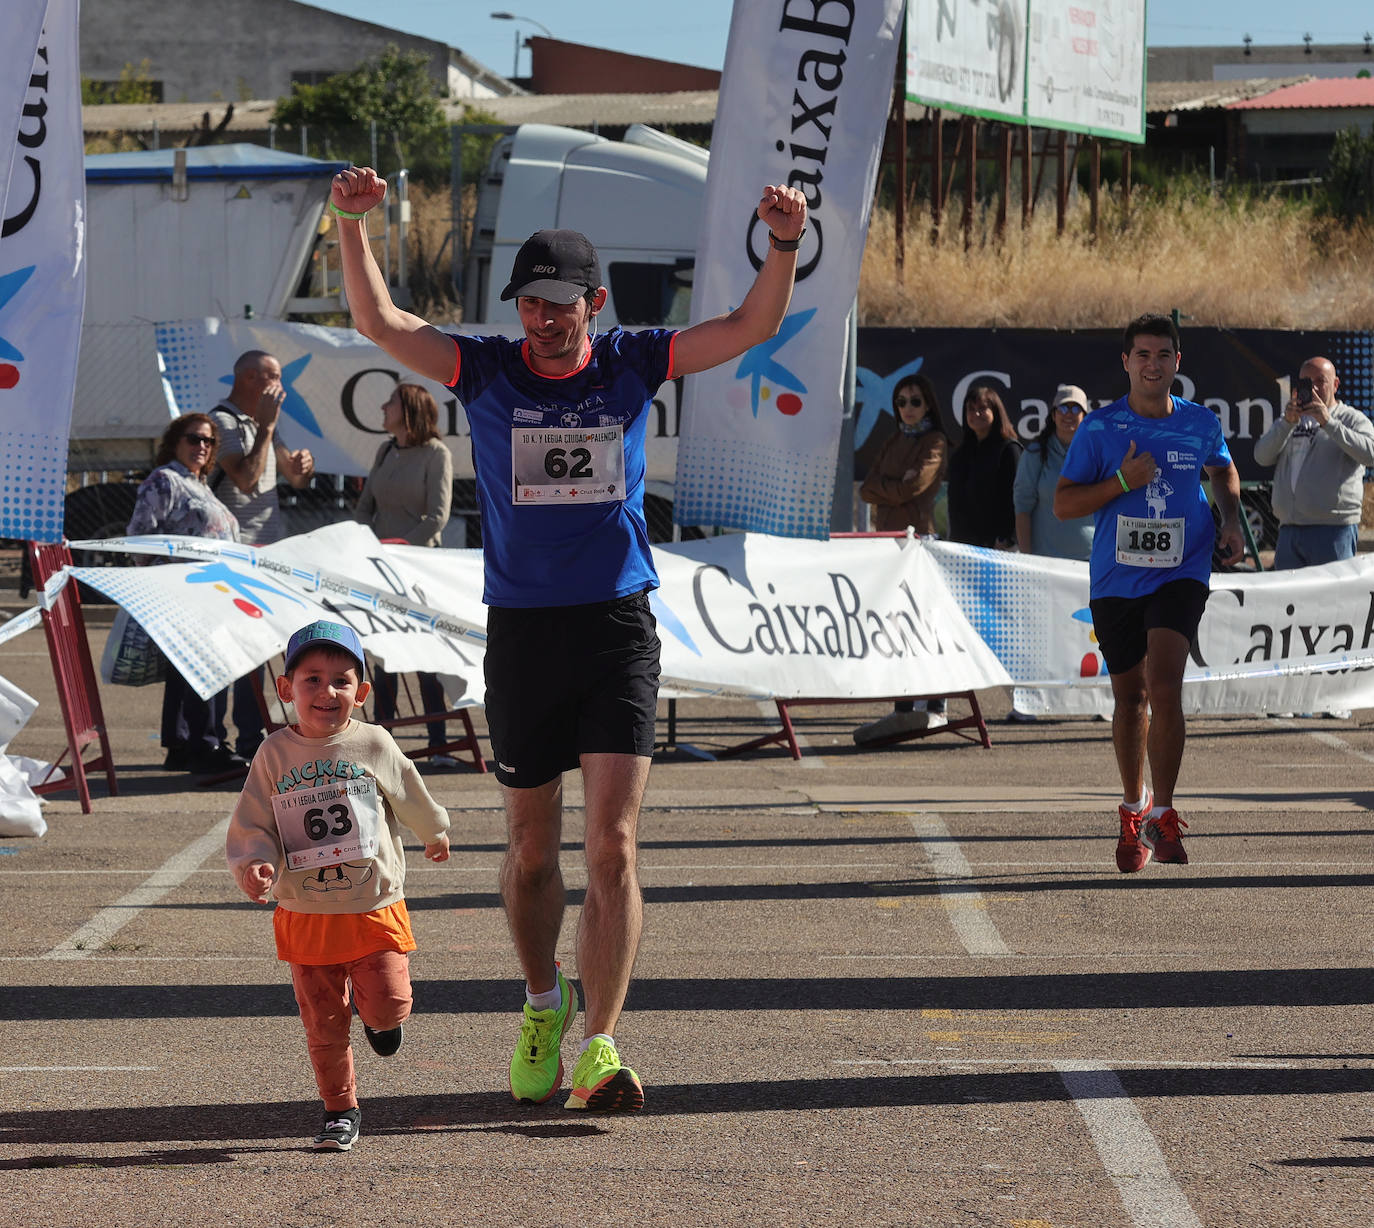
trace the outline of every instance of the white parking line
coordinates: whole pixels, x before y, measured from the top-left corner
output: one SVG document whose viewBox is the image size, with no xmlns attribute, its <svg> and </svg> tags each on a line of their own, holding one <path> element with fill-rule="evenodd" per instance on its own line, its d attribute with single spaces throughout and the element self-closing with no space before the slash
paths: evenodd
<svg viewBox="0 0 1374 1228">
<path fill-rule="evenodd" d="M 945 880 L 972 879 L 972 870 L 939 815 L 917 814 L 911 817 L 912 826 L 933 869 L 941 881 L 937 885 L 952 926 L 968 953 L 975 956 L 1011 956 L 1012 952 L 982 908 L 983 898 L 979 891 L 953 886 Z"/>
<path fill-rule="evenodd" d="M 139 886 L 96 914 L 88 923 L 44 955 L 43 959 L 88 959 L 97 954 L 120 929 L 138 917 L 143 909 L 156 903 L 191 877 L 209 855 L 218 852 L 222 857 L 229 819 L 227 815 L 204 835 L 170 858 Z"/>
<path fill-rule="evenodd" d="M 14 1066 L 12 1067 L 0 1067 L 0 1074 L 29 1073 L 67 1073 L 110 1072 L 151 1072 L 159 1068 L 151 1066 Z"/>
<path fill-rule="evenodd" d="M 1088 1069 L 1099 1070 L 1114 1067 L 1139 1066 L 1147 1068 L 1163 1067 L 1185 1069 L 1297 1069 L 1292 1063 L 1270 1061 L 1266 1062 L 1164 1060 L 1155 1058 L 1126 1059 L 1114 1057 L 1109 1062 L 1080 1063 Z M 895 1066 L 928 1065 L 935 1066 L 970 1065 L 1020 1066 L 1057 1065 L 1054 1061 L 1027 1057 L 1009 1058 L 979 1058 L 950 1057 L 930 1059 L 837 1059 L 831 1064 L 839 1066 Z"/>
<path fill-rule="evenodd" d="M 1320 731 L 1309 731 L 1309 736 L 1330 747 L 1340 750 L 1366 762 L 1374 763 L 1374 755 L 1357 749 L 1338 736 Z"/>
<path fill-rule="evenodd" d="M 1059 1073 L 1076 1109 L 1083 1117 L 1095 1147 L 1133 1223 L 1139 1228 L 1202 1228 L 1202 1223 L 1171 1175 L 1159 1146 L 1123 1087 L 1115 1072 L 1104 1065 L 1079 1061 L 1058 1061 L 1051 1063 Z"/>
</svg>

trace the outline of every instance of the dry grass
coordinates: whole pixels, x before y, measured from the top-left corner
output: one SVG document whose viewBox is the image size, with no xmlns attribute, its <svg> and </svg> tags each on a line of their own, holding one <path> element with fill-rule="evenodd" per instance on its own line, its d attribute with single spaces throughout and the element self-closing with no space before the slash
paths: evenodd
<svg viewBox="0 0 1374 1228">
<path fill-rule="evenodd" d="M 930 214 L 924 207 L 907 215 L 904 280 L 895 279 L 894 213 L 875 211 L 860 282 L 860 321 L 866 325 L 978 327 L 1092 327 L 1129 318 L 1143 310 L 1179 309 L 1193 326 L 1369 329 L 1374 326 L 1374 233 L 1367 224 L 1350 229 L 1319 216 L 1310 205 L 1271 197 L 1219 196 L 1204 189 L 1175 191 L 1162 198 L 1137 190 L 1126 226 L 1117 203 L 1104 201 L 1098 240 L 1091 238 L 1087 201 L 1075 202 L 1063 237 L 1057 235 L 1053 206 L 1038 209 L 1028 230 L 1021 231 L 1018 214 L 1000 243 L 995 239 L 992 213 L 986 211 L 976 222 L 970 249 L 965 251 L 959 202 L 952 202 L 938 243 L 929 244 Z"/>
<path fill-rule="evenodd" d="M 1129 224 L 1123 226 L 1118 202 L 1104 198 L 1098 240 L 1091 238 L 1087 200 L 1074 202 L 1064 236 L 1057 236 L 1053 203 L 1037 208 L 1030 227 L 1022 232 L 1017 214 L 999 244 L 990 209 L 977 218 L 971 248 L 965 252 L 959 200 L 952 199 L 938 244 L 929 244 L 930 215 L 924 207 L 907 215 L 904 280 L 896 280 L 893 211 L 875 210 L 860 281 L 860 321 L 863 325 L 1085 328 L 1128 319 L 1144 310 L 1179 309 L 1192 326 L 1374 330 L 1374 231 L 1368 224 L 1349 228 L 1319 215 L 1309 203 L 1244 194 L 1219 195 L 1187 184 L 1162 196 L 1136 189 Z M 418 312 L 439 323 L 458 322 L 461 312 L 447 294 L 449 191 L 412 183 L 409 281 Z"/>
</svg>

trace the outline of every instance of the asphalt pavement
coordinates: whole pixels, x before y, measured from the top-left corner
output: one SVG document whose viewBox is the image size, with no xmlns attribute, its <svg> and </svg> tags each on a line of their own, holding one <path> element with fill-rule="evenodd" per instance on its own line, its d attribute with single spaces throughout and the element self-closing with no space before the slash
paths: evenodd
<svg viewBox="0 0 1374 1228">
<path fill-rule="evenodd" d="M 428 1225 L 824 1223 L 1079 1228 L 1370 1224 L 1368 1185 L 1374 1159 L 1374 963 L 1370 949 L 1374 712 L 1349 720 L 1194 719 L 1178 797 L 1191 863 L 1122 876 L 1113 867 L 1116 792 L 1108 724 L 1082 719 L 993 725 L 990 751 L 948 733 L 880 750 L 859 750 L 849 734 L 881 705 L 799 710 L 800 762 L 775 746 L 723 761 L 705 757 L 772 727 L 756 704 L 685 703 L 653 770 L 640 832 L 645 934 L 618 1042 L 646 1086 L 642 1114 L 606 1119 L 511 1102 L 505 1074 L 522 995 L 496 888 L 504 831 L 496 782 L 469 769 L 424 770 L 454 822 L 452 861 L 434 866 L 407 840 L 416 1011 L 397 1056 L 377 1059 L 355 1031 L 363 1136 L 347 1155 L 306 1149 L 321 1115 L 286 970 L 274 958 L 269 911 L 240 896 L 223 865 L 223 830 L 235 794 L 161 769 L 155 688 L 102 690 L 119 772 L 117 798 L 96 781 L 90 815 L 67 792 L 48 799 L 44 838 L 0 840 L 0 1189 L 0 1226 Z M 12 751 L 54 759 L 64 740 L 41 631 L 0 646 L 0 672 L 42 701 Z M 580 783 L 570 776 L 564 838 L 569 905 L 560 955 L 575 976 L 574 930 L 582 892 Z M 992 718 L 1006 715 L 1007 695 L 981 696 Z M 90 628 L 97 660 L 105 628 Z"/>
</svg>

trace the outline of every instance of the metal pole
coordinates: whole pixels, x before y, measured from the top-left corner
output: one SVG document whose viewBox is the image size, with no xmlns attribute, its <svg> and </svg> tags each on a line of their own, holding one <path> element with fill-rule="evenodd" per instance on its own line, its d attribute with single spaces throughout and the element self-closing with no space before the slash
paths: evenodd
<svg viewBox="0 0 1374 1228">
<path fill-rule="evenodd" d="M 938 108 L 930 112 L 932 127 L 931 211 L 932 217 L 930 240 L 932 246 L 937 242 L 940 230 L 943 198 L 943 166 L 942 113 Z"/>
</svg>

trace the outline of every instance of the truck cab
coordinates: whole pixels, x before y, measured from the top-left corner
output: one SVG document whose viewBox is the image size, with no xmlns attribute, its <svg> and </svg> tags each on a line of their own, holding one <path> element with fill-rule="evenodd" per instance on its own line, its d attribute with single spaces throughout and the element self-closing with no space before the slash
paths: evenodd
<svg viewBox="0 0 1374 1228">
<path fill-rule="evenodd" d="M 705 193 L 708 151 L 643 125 L 632 125 L 619 142 L 595 134 L 551 125 L 527 124 L 496 142 L 478 192 L 472 235 L 464 266 L 463 303 L 465 321 L 519 328 L 514 301 L 500 301 L 517 249 L 537 229 L 572 228 L 586 234 L 598 250 L 609 298 L 600 316 L 602 325 L 685 327 L 688 319 L 692 269 Z"/>
</svg>

